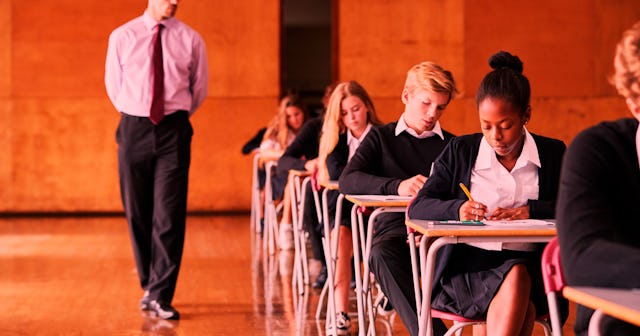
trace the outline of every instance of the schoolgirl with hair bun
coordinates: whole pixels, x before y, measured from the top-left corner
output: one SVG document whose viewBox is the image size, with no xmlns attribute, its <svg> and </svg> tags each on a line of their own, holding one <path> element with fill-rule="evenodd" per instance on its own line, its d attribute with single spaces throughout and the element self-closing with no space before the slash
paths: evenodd
<svg viewBox="0 0 640 336">
<path fill-rule="evenodd" d="M 529 81 L 523 73 L 524 67 L 520 58 L 504 50 L 490 56 L 489 64 L 492 69 L 482 80 L 477 91 L 476 102 L 481 132 L 454 138 L 435 162 L 434 171 L 418 194 L 409 211 L 409 218 L 444 220 L 509 220 L 554 218 L 561 164 L 565 146 L 562 141 L 530 133 L 525 126 L 531 118 L 530 96 L 531 90 Z M 489 335 L 531 335 L 535 317 L 547 313 L 547 306 L 541 278 L 540 261 L 544 245 L 532 244 L 481 243 L 448 245 L 438 255 L 431 307 L 473 319 L 486 319 L 486 331 L 479 328 L 475 331 Z M 470 189 L 472 201 L 458 185 L 462 182 Z"/>
</svg>

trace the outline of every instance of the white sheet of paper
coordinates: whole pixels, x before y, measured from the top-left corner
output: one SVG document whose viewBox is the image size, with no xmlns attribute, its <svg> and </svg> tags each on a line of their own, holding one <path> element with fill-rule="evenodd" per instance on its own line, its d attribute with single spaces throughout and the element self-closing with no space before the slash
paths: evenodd
<svg viewBox="0 0 640 336">
<path fill-rule="evenodd" d="M 556 224 L 552 221 L 548 220 L 532 219 L 527 219 L 523 220 L 483 220 L 482 222 L 486 225 L 493 225 L 497 226 L 501 225 L 510 226 L 530 226 L 534 225 L 547 226 L 552 226 Z"/>
<path fill-rule="evenodd" d="M 360 198 L 376 201 L 410 201 L 413 197 L 409 196 L 389 195 L 356 195 Z"/>
</svg>

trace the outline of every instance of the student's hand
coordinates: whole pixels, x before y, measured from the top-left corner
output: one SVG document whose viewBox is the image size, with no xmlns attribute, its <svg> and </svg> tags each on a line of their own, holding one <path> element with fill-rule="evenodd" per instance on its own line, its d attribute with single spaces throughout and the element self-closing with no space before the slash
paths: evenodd
<svg viewBox="0 0 640 336">
<path fill-rule="evenodd" d="M 526 205 L 521 207 L 512 209 L 496 208 L 492 214 L 487 219 L 494 220 L 509 220 L 526 219 L 530 218 L 529 207 Z"/>
<path fill-rule="evenodd" d="M 401 182 L 398 188 L 398 195 L 403 196 L 415 196 L 425 183 L 427 179 L 424 175 L 417 175 Z"/>
<path fill-rule="evenodd" d="M 460 220 L 480 220 L 484 219 L 485 215 L 488 210 L 487 206 L 481 203 L 469 200 L 462 204 L 459 210 L 459 214 Z"/>
<path fill-rule="evenodd" d="M 317 158 L 315 159 L 309 160 L 305 162 L 304 166 L 305 170 L 309 171 L 310 172 L 315 172 L 317 169 Z"/>
<path fill-rule="evenodd" d="M 414 232 L 414 238 L 415 246 L 418 247 L 419 247 L 422 240 L 423 236 L 422 234 L 418 232 Z M 410 243 L 409 238 L 407 238 L 407 244 L 409 245 Z"/>
</svg>

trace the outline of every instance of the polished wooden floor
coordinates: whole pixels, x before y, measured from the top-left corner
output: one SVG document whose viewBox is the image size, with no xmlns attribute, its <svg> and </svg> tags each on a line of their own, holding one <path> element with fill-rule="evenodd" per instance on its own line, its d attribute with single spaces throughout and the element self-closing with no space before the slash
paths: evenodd
<svg viewBox="0 0 640 336">
<path fill-rule="evenodd" d="M 138 284 L 125 220 L 121 217 L 0 218 L 0 335 L 323 335 L 323 322 L 314 321 L 319 292 L 312 292 L 302 300 L 291 294 L 291 253 L 283 252 L 267 258 L 262 252 L 260 237 L 250 232 L 248 216 L 189 216 L 184 255 L 174 305 L 180 312 L 182 317 L 178 323 L 159 320 L 139 311 L 138 302 L 142 294 Z M 409 335 L 397 318 L 392 328 L 394 335 Z M 302 307 L 302 322 L 297 328 L 295 307 Z M 317 271 L 317 265 L 311 264 L 312 277 Z M 568 324 L 564 331 L 569 336 L 571 328 Z M 385 334 L 384 328 L 379 327 L 379 334 Z M 537 329 L 534 335 L 542 335 Z"/>
</svg>

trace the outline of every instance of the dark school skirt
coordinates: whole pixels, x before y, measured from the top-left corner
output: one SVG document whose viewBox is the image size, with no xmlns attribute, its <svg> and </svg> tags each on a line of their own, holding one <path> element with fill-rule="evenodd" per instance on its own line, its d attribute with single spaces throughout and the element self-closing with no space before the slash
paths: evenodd
<svg viewBox="0 0 640 336">
<path fill-rule="evenodd" d="M 327 195 L 328 205 L 328 209 L 330 220 L 329 225 L 332 230 L 335 225 L 335 218 L 337 207 L 337 200 L 340 193 L 336 190 L 330 190 Z M 340 225 L 345 226 L 351 229 L 351 213 L 353 204 L 345 198 L 342 201 L 342 208 L 340 216 Z M 318 195 L 321 197 L 322 192 Z"/>
<path fill-rule="evenodd" d="M 490 251 L 464 244 L 458 244 L 453 247 L 452 254 L 448 260 L 442 276 L 432 293 L 432 307 L 438 310 L 450 312 L 472 319 L 485 319 L 489 305 L 510 269 L 517 264 L 525 265 L 531 278 L 532 287 L 530 298 L 536 309 L 536 315 L 540 316 L 548 312 L 548 308 L 541 275 L 541 253 L 545 244 L 536 244 L 536 251 L 514 251 L 510 250 Z"/>
</svg>

